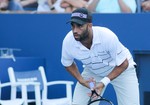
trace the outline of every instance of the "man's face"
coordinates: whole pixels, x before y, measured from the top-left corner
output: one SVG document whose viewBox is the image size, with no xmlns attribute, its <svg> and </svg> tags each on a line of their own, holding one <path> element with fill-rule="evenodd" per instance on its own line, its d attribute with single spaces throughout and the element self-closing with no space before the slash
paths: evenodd
<svg viewBox="0 0 150 105">
<path fill-rule="evenodd" d="M 88 27 L 88 23 L 83 25 L 81 25 L 73 22 L 71 23 L 72 29 L 72 30 L 74 37 L 76 41 L 83 41 L 87 39 L 88 39 L 89 33 Z"/>
</svg>

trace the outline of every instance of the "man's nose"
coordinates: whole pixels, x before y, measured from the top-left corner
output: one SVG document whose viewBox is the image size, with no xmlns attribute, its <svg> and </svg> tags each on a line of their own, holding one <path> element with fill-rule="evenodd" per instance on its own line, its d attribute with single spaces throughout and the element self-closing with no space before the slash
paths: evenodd
<svg viewBox="0 0 150 105">
<path fill-rule="evenodd" d="M 78 28 L 76 26 L 73 28 L 73 32 L 76 33 L 78 32 Z"/>
</svg>

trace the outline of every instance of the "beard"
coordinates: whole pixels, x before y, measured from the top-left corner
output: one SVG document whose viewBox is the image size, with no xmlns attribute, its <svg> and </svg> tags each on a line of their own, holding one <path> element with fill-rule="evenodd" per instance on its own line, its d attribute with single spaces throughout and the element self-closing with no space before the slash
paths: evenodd
<svg viewBox="0 0 150 105">
<path fill-rule="evenodd" d="M 74 37 L 76 41 L 81 41 L 79 42 L 84 41 L 89 38 L 89 36 L 88 25 L 85 30 L 80 34 L 76 33 L 72 33 L 74 34 Z"/>
</svg>

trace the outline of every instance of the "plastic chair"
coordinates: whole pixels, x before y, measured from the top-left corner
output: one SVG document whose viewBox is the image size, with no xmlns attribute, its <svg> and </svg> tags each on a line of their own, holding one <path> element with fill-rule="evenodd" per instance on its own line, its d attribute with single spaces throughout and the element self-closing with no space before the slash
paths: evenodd
<svg viewBox="0 0 150 105">
<path fill-rule="evenodd" d="M 16 81 L 23 82 L 24 81 L 29 82 L 27 81 L 36 82 L 40 82 L 40 89 L 42 93 L 42 96 L 40 102 L 41 100 L 41 104 L 38 99 L 38 101 L 36 105 L 41 105 L 39 104 L 46 105 L 71 105 L 72 101 L 72 88 L 73 82 L 71 81 L 62 81 L 64 80 L 59 81 L 55 81 L 47 82 L 47 81 L 44 68 L 45 67 L 41 66 L 37 69 L 39 70 L 35 70 L 21 71 L 17 72 L 11 67 L 10 66 L 8 70 L 11 82 L 18 82 Z M 53 99 L 49 99 L 47 98 L 48 94 L 48 87 L 54 85 L 66 85 L 66 97 L 59 98 Z M 32 90 L 34 88 L 32 87 L 28 87 L 28 90 Z M 40 90 L 35 90 L 38 91 Z M 37 98 L 39 99 L 39 97 Z M 26 100 L 28 100 L 27 98 Z"/>
<path fill-rule="evenodd" d="M 67 80 L 63 81 L 62 80 L 60 81 L 52 81 L 48 82 L 46 77 L 44 68 L 45 67 L 41 66 L 40 65 L 39 70 L 41 72 L 43 83 L 43 87 L 44 85 L 43 89 L 44 88 L 42 92 L 42 105 L 72 105 L 72 85 L 75 83 L 72 81 L 65 81 Z M 48 87 L 52 86 L 54 85 L 58 86 L 61 85 L 66 85 L 66 97 L 59 98 L 53 99 L 49 99 L 47 98 L 48 92 Z"/>
<path fill-rule="evenodd" d="M 32 103 L 35 102 L 36 104 L 37 105 L 41 105 L 41 101 L 40 88 L 40 82 L 37 81 L 35 75 L 37 74 L 33 72 L 35 71 L 31 71 L 23 72 L 24 71 L 19 72 L 13 71 L 15 70 L 11 67 L 9 67 L 8 70 L 8 72 L 11 84 L 12 83 L 22 83 L 22 85 L 25 85 L 21 91 L 20 88 L 16 88 L 16 87 L 10 89 L 12 90 L 11 93 L 11 99 L 13 99 L 17 96 L 16 91 L 19 92 L 23 93 L 22 94 L 22 96 L 24 100 L 24 105 L 28 105 L 28 103 Z M 28 94 L 29 92 L 33 92 L 35 93 L 35 97 L 31 99 L 32 98 L 28 98 Z"/>
<path fill-rule="evenodd" d="M 21 98 L 14 97 L 16 98 L 14 99 L 6 100 L 2 100 L 1 97 L 2 94 L 1 93 L 2 88 L 9 87 L 9 86 L 14 87 L 21 86 L 22 88 L 23 89 L 25 85 L 23 85 L 20 83 L 12 84 L 14 83 L 8 83 L 10 82 L 6 83 L 1 83 L 0 81 L 0 104 L 3 105 L 23 105 L 24 104 L 24 100 Z"/>
</svg>

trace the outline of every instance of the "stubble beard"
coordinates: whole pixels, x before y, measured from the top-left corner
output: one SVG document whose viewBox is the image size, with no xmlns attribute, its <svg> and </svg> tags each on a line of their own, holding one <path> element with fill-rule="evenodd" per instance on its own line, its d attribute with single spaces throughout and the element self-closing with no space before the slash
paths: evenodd
<svg viewBox="0 0 150 105">
<path fill-rule="evenodd" d="M 86 30 L 83 31 L 82 34 L 78 34 L 79 37 L 74 39 L 77 41 L 81 41 L 80 42 L 84 41 L 89 38 L 89 34 L 88 27 L 87 25 Z"/>
</svg>

